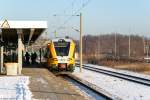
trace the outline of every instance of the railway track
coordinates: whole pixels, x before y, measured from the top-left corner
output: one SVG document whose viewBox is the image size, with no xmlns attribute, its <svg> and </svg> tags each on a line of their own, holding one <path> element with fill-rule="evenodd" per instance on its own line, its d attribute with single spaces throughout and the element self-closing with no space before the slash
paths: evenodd
<svg viewBox="0 0 150 100">
<path fill-rule="evenodd" d="M 104 94 L 99 92 L 92 88 L 83 83 L 77 79 L 73 77 L 68 74 L 69 75 L 63 75 L 63 78 L 68 81 L 75 86 L 78 87 L 78 88 L 89 96 L 89 98 L 93 100 L 93 99 L 96 100 L 112 100 L 112 99 Z"/>
<path fill-rule="evenodd" d="M 92 67 L 88 65 L 83 65 L 83 68 L 88 70 L 100 73 L 111 76 L 119 78 L 133 82 L 144 85 L 149 86 L 150 86 L 150 79 L 147 79 L 135 76 L 122 73 L 112 71 L 98 68 Z M 77 65 L 78 68 L 79 66 L 79 64 L 75 64 Z"/>
</svg>

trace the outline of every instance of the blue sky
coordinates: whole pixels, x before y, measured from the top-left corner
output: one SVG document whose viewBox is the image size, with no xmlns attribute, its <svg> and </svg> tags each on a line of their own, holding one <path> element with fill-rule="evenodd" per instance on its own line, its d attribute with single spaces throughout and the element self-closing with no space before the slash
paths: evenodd
<svg viewBox="0 0 150 100">
<path fill-rule="evenodd" d="M 95 35 L 100 34 L 104 34 L 114 32 L 118 32 L 124 34 L 137 34 L 144 35 L 148 36 L 150 32 L 150 0 L 91 0 L 87 6 L 80 11 L 83 13 L 83 24 L 84 34 L 91 34 Z M 72 28 L 73 27 L 78 29 L 79 27 L 79 17 L 73 17 L 69 22 L 62 26 L 62 25 L 67 18 L 75 11 L 81 7 L 84 2 L 89 1 L 87 0 L 1 0 L 0 3 L 1 4 L 0 9 L 0 20 L 8 19 L 9 20 L 47 20 L 48 22 L 49 29 L 47 31 L 49 37 L 53 37 L 55 35 L 52 33 L 56 28 L 61 26 L 65 28 L 63 28 L 58 30 L 56 30 L 60 36 L 69 35 L 69 36 L 78 37 L 79 33 L 75 32 Z M 56 14 L 59 16 L 54 16 L 52 15 Z M 66 15 L 68 16 L 63 16 Z"/>
</svg>

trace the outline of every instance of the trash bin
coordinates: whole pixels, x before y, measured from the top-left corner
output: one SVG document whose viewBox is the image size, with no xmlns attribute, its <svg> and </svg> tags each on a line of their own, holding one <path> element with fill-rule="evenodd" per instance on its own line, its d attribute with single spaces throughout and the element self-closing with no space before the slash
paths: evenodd
<svg viewBox="0 0 150 100">
<path fill-rule="evenodd" d="M 18 63 L 5 63 L 4 65 L 6 68 L 6 75 L 17 75 Z"/>
</svg>

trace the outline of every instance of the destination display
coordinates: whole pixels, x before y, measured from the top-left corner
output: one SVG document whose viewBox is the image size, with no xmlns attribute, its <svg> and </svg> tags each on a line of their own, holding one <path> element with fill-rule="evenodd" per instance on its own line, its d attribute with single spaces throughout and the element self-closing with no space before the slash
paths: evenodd
<svg viewBox="0 0 150 100">
<path fill-rule="evenodd" d="M 69 42 L 68 42 L 62 41 L 64 42 L 54 42 L 54 46 L 57 47 L 67 47 L 69 44 Z"/>
</svg>

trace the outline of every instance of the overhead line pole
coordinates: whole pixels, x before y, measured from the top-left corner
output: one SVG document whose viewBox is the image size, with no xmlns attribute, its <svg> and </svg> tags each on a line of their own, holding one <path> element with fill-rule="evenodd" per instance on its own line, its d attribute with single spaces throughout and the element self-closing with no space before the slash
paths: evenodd
<svg viewBox="0 0 150 100">
<path fill-rule="evenodd" d="M 116 35 L 117 35 L 115 31 L 115 58 L 116 60 L 117 52 L 117 46 Z"/>
<path fill-rule="evenodd" d="M 82 34 L 83 36 L 82 31 L 82 13 L 80 13 L 80 72 L 82 72 L 82 62 L 83 64 L 82 60 L 83 62 L 82 55 Z"/>
<path fill-rule="evenodd" d="M 129 34 L 129 58 L 130 60 L 131 52 L 131 36 Z"/>
<path fill-rule="evenodd" d="M 145 47 L 145 37 L 143 35 L 143 45 L 144 55 L 145 57 L 145 50 L 146 52 Z"/>
<path fill-rule="evenodd" d="M 148 38 L 146 41 L 147 46 L 146 44 L 147 56 L 147 64 L 149 61 L 149 49 Z"/>
</svg>

